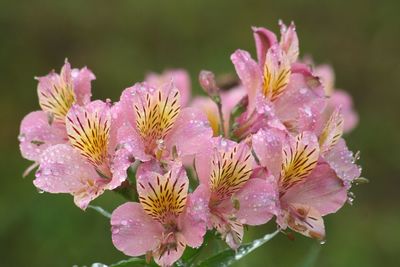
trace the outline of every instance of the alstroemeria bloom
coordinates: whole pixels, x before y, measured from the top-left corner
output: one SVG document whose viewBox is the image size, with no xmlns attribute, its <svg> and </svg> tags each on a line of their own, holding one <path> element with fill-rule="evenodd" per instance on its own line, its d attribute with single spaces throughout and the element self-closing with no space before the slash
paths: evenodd
<svg viewBox="0 0 400 267">
<path fill-rule="evenodd" d="M 126 157 L 121 157 L 116 153 L 115 136 L 110 130 L 112 126 L 111 109 L 110 104 L 99 101 L 94 101 L 84 106 L 74 105 L 67 114 L 66 125 L 69 140 L 69 144 L 60 144 L 52 146 L 43 152 L 40 159 L 40 166 L 34 181 L 35 186 L 41 190 L 52 193 L 69 193 L 74 196 L 74 201 L 81 209 L 85 209 L 91 200 L 103 193 L 106 189 L 111 190 L 119 186 L 126 178 L 126 172 L 132 162 Z"/>
<path fill-rule="evenodd" d="M 345 140 L 342 138 L 345 122 L 344 116 L 342 115 L 341 108 L 336 108 L 331 114 L 319 135 L 319 140 L 321 155 L 323 158 L 331 167 L 336 173 L 338 177 L 342 179 L 346 187 L 349 189 L 353 180 L 361 175 L 361 169 L 355 162 L 357 159 L 347 147 Z"/>
<path fill-rule="evenodd" d="M 253 28 L 257 49 L 258 63 L 252 59 L 248 52 L 238 49 L 231 57 L 237 73 L 248 94 L 248 109 L 238 121 L 240 125 L 235 134 L 238 137 L 244 137 L 267 125 L 271 127 L 286 128 L 296 133 L 308 129 L 313 128 L 317 118 L 324 108 L 325 104 L 323 89 L 317 77 L 313 75 L 311 69 L 307 66 L 296 62 L 298 55 L 298 42 L 294 24 L 287 27 L 281 22 L 281 41 L 279 42 L 273 33 L 263 28 Z"/>
<path fill-rule="evenodd" d="M 154 73 L 150 73 L 145 77 L 145 81 L 150 85 L 156 88 L 162 87 L 164 85 L 172 81 L 179 90 L 180 92 L 180 102 L 182 107 L 186 107 L 188 104 L 191 97 L 191 80 L 189 75 L 187 71 L 183 69 L 169 69 L 164 71 L 164 72 L 160 74 Z"/>
<path fill-rule="evenodd" d="M 252 173 L 254 160 L 251 154 L 250 147 L 243 142 L 238 144 L 232 141 L 221 138 L 214 138 L 212 147 L 207 149 L 196 157 L 196 168 L 201 184 L 208 187 L 210 198 L 209 202 L 210 216 L 210 226 L 215 228 L 222 236 L 222 237 L 232 249 L 237 249 L 242 241 L 244 225 L 258 225 L 263 224 L 270 220 L 275 213 L 276 193 L 273 186 L 260 178 L 250 178 Z"/>
<path fill-rule="evenodd" d="M 206 142 L 208 142 L 212 135 L 212 130 L 205 115 L 200 110 L 193 108 L 182 108 L 180 97 L 180 91 L 175 87 L 174 83 L 170 82 L 157 88 L 153 87 L 146 83 L 138 83 L 131 87 L 124 90 L 119 102 L 113 112 L 113 117 L 118 118 L 121 126 L 118 131 L 118 141 L 120 149 L 125 151 L 133 157 L 142 161 L 148 161 L 154 158 L 159 160 L 164 159 L 171 159 L 177 156 L 181 158 L 192 156 L 197 153 Z"/>
<path fill-rule="evenodd" d="M 112 239 L 115 246 L 124 253 L 131 256 L 138 256 L 151 253 L 156 263 L 162 266 L 170 266 L 182 256 L 186 245 L 196 248 L 202 244 L 204 235 L 206 231 L 207 207 L 207 197 L 205 187 L 199 186 L 192 194 L 188 194 L 189 181 L 182 165 L 176 163 L 164 175 L 157 172 L 149 171 L 143 172 L 138 169 L 137 180 L 137 187 L 140 203 L 129 202 L 122 205 L 113 212 L 111 220 L 112 230 Z"/>
<path fill-rule="evenodd" d="M 38 82 L 37 90 L 39 99 L 39 103 L 42 110 L 32 112 L 25 116 L 21 123 L 19 136 L 20 148 L 23 157 L 29 160 L 37 162 L 43 152 L 49 147 L 56 144 L 65 143 L 68 141 L 65 127 L 65 116 L 73 104 L 84 105 L 90 101 L 91 93 L 91 81 L 95 79 L 94 75 L 90 70 L 85 67 L 81 69 L 72 69 L 67 59 L 59 74 L 52 72 L 45 76 L 37 78 Z"/>
<path fill-rule="evenodd" d="M 344 132 L 349 132 L 354 129 L 358 122 L 358 115 L 353 108 L 353 104 L 352 97 L 348 93 L 343 90 L 337 89 L 334 87 L 335 77 L 334 71 L 330 65 L 320 65 L 315 67 L 314 72 L 321 80 L 325 90 L 325 94 L 329 97 L 327 103 L 327 107 L 325 113 L 328 117 L 330 113 L 337 108 L 340 107 L 344 118 Z"/>
<path fill-rule="evenodd" d="M 261 130 L 253 136 L 252 142 L 254 150 L 260 162 L 267 172 L 266 176 L 268 181 L 274 181 L 279 195 L 279 202 L 280 210 L 277 221 L 282 228 L 288 227 L 306 236 L 321 240 L 325 240 L 325 232 L 323 216 L 335 212 L 342 207 L 347 199 L 347 191 L 343 183 L 329 165 L 323 162 L 319 162 L 320 152 L 319 144 L 317 138 L 313 133 L 307 132 L 300 133 L 295 137 L 279 132 L 275 129 Z"/>
<path fill-rule="evenodd" d="M 235 87 L 226 91 L 221 91 L 220 95 L 221 97 L 222 112 L 224 121 L 225 134 L 228 134 L 231 113 L 234 108 L 246 94 L 246 92 L 243 87 L 239 86 L 240 87 Z M 213 131 L 214 136 L 219 136 L 219 130 L 220 120 L 217 106 L 214 101 L 207 97 L 199 96 L 194 98 L 190 106 L 198 108 L 203 111 L 206 115 L 209 122 Z"/>
</svg>

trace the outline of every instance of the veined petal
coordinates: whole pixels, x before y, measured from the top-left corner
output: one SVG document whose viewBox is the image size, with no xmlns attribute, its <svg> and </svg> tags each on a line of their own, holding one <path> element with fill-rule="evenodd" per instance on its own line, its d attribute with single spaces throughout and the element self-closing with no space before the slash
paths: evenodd
<svg viewBox="0 0 400 267">
<path fill-rule="evenodd" d="M 212 193 L 212 197 L 216 200 L 222 200 L 230 197 L 234 193 L 241 189 L 245 182 L 247 182 L 250 177 L 252 170 L 252 158 L 250 150 L 247 144 L 243 143 L 234 145 L 229 148 L 227 146 L 227 140 L 223 139 L 217 139 L 217 145 L 212 156 L 211 163 L 210 185 L 210 189 Z"/>
<path fill-rule="evenodd" d="M 145 144 L 147 154 L 155 154 L 156 150 L 163 150 L 163 141 L 166 137 L 173 127 L 177 119 L 181 109 L 180 102 L 180 91 L 172 84 L 168 84 L 161 88 L 155 89 L 144 84 L 135 85 L 134 93 L 137 97 L 133 97 L 133 106 L 135 114 L 136 127 Z"/>
<path fill-rule="evenodd" d="M 48 76 L 37 78 L 39 79 L 38 90 L 39 103 L 42 110 L 52 115 L 56 121 L 63 122 L 67 113 L 76 100 L 76 98 L 71 80 L 66 81 L 60 76 L 54 73 L 47 75 Z"/>
<path fill-rule="evenodd" d="M 107 164 L 108 147 L 111 119 L 110 110 L 107 104 L 101 101 L 94 101 L 84 107 L 74 105 L 68 113 L 66 121 L 66 126 L 69 139 L 72 146 L 78 150 L 81 154 L 85 158 L 96 167 L 100 168 L 100 171 L 104 171 L 103 168 Z"/>
<path fill-rule="evenodd" d="M 279 23 L 281 35 L 280 45 L 281 47 L 285 52 L 288 58 L 290 63 L 294 63 L 297 59 L 299 54 L 299 44 L 297 35 L 295 27 L 295 25 L 292 21 L 288 28 L 281 20 Z"/>
<path fill-rule="evenodd" d="M 280 181 L 280 190 L 281 194 L 285 192 L 289 188 L 295 184 L 305 179 L 311 172 L 315 167 L 317 163 L 319 156 L 319 147 L 317 139 L 315 135 L 309 132 L 305 132 L 300 134 L 293 140 L 287 144 L 283 145 L 283 159 L 281 175 Z"/>
<path fill-rule="evenodd" d="M 262 91 L 264 96 L 273 101 L 279 97 L 283 93 L 287 86 L 289 82 L 291 73 L 291 68 L 289 59 L 285 53 L 280 47 L 279 45 L 273 45 L 268 51 L 266 57 L 266 61 L 264 66 L 263 75 L 263 82 Z"/>
<path fill-rule="evenodd" d="M 39 103 L 43 111 L 44 111 L 52 116 L 54 120 L 59 122 L 64 123 L 66 114 L 73 104 L 84 105 L 90 101 L 91 93 L 91 81 L 95 79 L 94 75 L 90 70 L 85 67 L 81 69 L 71 69 L 71 66 L 67 60 L 61 70 L 60 74 L 55 73 L 54 71 L 46 76 L 36 78 L 39 80 L 37 91 L 38 91 Z"/>
<path fill-rule="evenodd" d="M 320 147 L 322 153 L 327 151 L 329 150 L 337 144 L 343 133 L 344 123 L 344 121 L 340 108 L 338 108 L 334 110 L 326 124 L 319 137 L 319 141 Z"/>
<path fill-rule="evenodd" d="M 155 220 L 159 221 L 161 223 L 166 224 L 176 222 L 177 217 L 184 211 L 186 203 L 188 190 L 188 179 L 185 171 L 180 164 L 172 166 L 170 171 L 168 171 L 165 175 L 155 172 L 149 171 L 142 174 L 137 177 L 137 186 L 140 202 L 145 212 Z"/>
</svg>

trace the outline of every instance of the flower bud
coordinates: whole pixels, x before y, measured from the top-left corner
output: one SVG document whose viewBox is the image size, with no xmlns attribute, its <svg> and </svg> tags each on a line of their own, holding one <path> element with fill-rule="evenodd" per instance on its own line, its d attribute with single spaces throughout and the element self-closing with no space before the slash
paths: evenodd
<svg viewBox="0 0 400 267">
<path fill-rule="evenodd" d="M 200 72 L 199 77 L 199 82 L 204 91 L 211 97 L 214 97 L 218 95 L 219 93 L 219 89 L 216 83 L 215 79 L 215 75 L 210 71 L 208 71 L 204 70 Z"/>
</svg>

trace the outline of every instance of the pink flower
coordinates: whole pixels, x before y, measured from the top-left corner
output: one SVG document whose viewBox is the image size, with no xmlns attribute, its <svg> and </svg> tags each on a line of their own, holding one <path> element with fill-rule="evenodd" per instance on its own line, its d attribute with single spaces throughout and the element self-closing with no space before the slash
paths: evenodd
<svg viewBox="0 0 400 267">
<path fill-rule="evenodd" d="M 81 69 L 72 69 L 67 59 L 59 74 L 52 72 L 45 76 L 36 78 L 39 82 L 37 88 L 40 106 L 42 110 L 29 113 L 21 122 L 20 132 L 19 136 L 21 153 L 24 158 L 37 162 L 43 152 L 49 147 L 56 144 L 66 143 L 68 139 L 65 128 L 65 116 L 73 104 L 84 105 L 90 101 L 91 93 L 91 81 L 96 78 L 91 71 L 85 67 Z"/>
<path fill-rule="evenodd" d="M 69 142 L 69 144 L 60 144 L 52 146 L 43 152 L 39 160 L 40 166 L 34 181 L 35 186 L 44 191 L 52 193 L 69 193 L 74 196 L 74 201 L 81 209 L 85 209 L 91 200 L 102 194 L 106 189 L 111 190 L 119 186 L 126 178 L 126 172 L 132 162 L 128 155 L 122 152 L 118 151 L 115 141 L 115 134 L 110 130 L 112 126 L 111 109 L 110 105 L 101 101 L 94 101 L 85 106 L 73 105 L 67 115 L 66 126 Z"/>
<path fill-rule="evenodd" d="M 245 96 L 246 92 L 243 87 L 239 86 L 240 87 L 235 87 L 226 91 L 221 91 L 220 95 L 221 95 L 222 112 L 224 121 L 225 134 L 228 134 L 229 127 L 230 121 L 229 123 L 231 113 L 234 108 Z M 200 109 L 207 117 L 208 120 L 213 131 L 213 136 L 219 136 L 219 131 L 220 119 L 218 114 L 218 110 L 217 106 L 214 101 L 207 97 L 199 96 L 194 98 L 190 106 Z"/>
<path fill-rule="evenodd" d="M 330 213 L 334 213 L 343 206 L 347 198 L 347 191 L 341 179 L 338 178 L 334 170 L 327 164 L 323 161 L 319 161 L 321 152 L 317 137 L 313 134 L 309 132 L 304 132 L 299 134 L 295 137 L 288 135 L 275 129 L 269 130 L 261 130 L 253 136 L 252 140 L 253 148 L 260 162 L 260 165 L 265 168 L 267 180 L 275 184 L 279 197 L 279 203 L 280 211 L 278 215 L 277 222 L 283 229 L 287 227 L 304 235 L 321 240 L 325 240 L 325 229 L 322 217 Z"/>
<path fill-rule="evenodd" d="M 263 28 L 253 28 L 257 47 L 258 63 L 253 60 L 248 52 L 238 49 L 231 57 L 237 73 L 248 94 L 248 109 L 238 121 L 240 126 L 236 133 L 236 137 L 244 137 L 266 126 L 287 129 L 296 133 L 306 130 L 313 130 L 316 119 L 321 113 L 325 106 L 325 102 L 323 90 L 318 78 L 314 76 L 308 66 L 296 62 L 298 55 L 298 41 L 293 22 L 289 27 L 280 22 L 281 30 L 281 40 L 278 44 L 277 39 L 273 33 Z"/>
<path fill-rule="evenodd" d="M 353 104 L 352 97 L 348 93 L 344 91 L 339 89 L 335 89 L 334 84 L 335 77 L 333 69 L 330 65 L 320 65 L 315 68 L 314 72 L 321 80 L 325 90 L 325 94 L 329 97 L 328 102 L 327 108 L 324 114 L 327 116 L 337 108 L 340 107 L 344 118 L 344 132 L 349 132 L 355 128 L 358 123 L 358 115 L 353 108 Z"/>
<path fill-rule="evenodd" d="M 173 83 L 167 83 L 160 87 L 155 88 L 146 83 L 138 83 L 122 92 L 120 101 L 116 105 L 113 114 L 117 121 L 118 137 L 119 146 L 133 157 L 142 161 L 148 161 L 154 158 L 158 160 L 172 159 L 176 157 L 182 158 L 194 156 L 209 139 L 212 135 L 212 130 L 205 115 L 201 111 L 194 108 L 183 108 L 180 99 L 180 92 Z"/>
<path fill-rule="evenodd" d="M 345 141 L 342 137 L 345 123 L 344 117 L 341 111 L 341 108 L 336 108 L 332 113 L 319 134 L 319 142 L 321 150 L 321 156 L 331 167 L 336 173 L 338 177 L 342 179 L 346 187 L 349 189 L 353 180 L 356 178 L 360 177 L 361 172 L 361 168 L 356 164 L 357 156 L 354 156 L 352 152 L 347 148 Z"/>
<path fill-rule="evenodd" d="M 254 160 L 251 154 L 249 146 L 244 143 L 238 144 L 229 140 L 221 138 L 214 138 L 212 147 L 207 149 L 196 157 L 196 168 L 201 184 L 207 186 L 210 197 L 209 203 L 210 215 L 210 226 L 214 227 L 222 236 L 222 237 L 232 249 L 237 249 L 242 241 L 244 225 L 258 225 L 263 224 L 270 220 L 275 213 L 275 199 L 276 195 L 272 186 L 263 179 L 257 178 L 250 178 L 253 170 Z"/>
<path fill-rule="evenodd" d="M 206 231 L 207 199 L 207 193 L 204 186 L 199 186 L 192 194 L 188 194 L 188 186 L 189 182 L 185 171 L 180 164 L 172 164 L 171 169 L 164 174 L 152 171 L 139 172 L 137 176 L 137 186 L 140 203 L 126 203 L 117 208 L 113 213 L 111 218 L 112 234 L 112 239 L 115 246 L 124 253 L 130 256 L 139 256 L 149 253 L 153 256 L 156 263 L 162 266 L 170 266 L 179 259 L 182 255 L 186 246 L 197 248 L 202 244 L 204 235 Z"/>
<path fill-rule="evenodd" d="M 180 98 L 181 106 L 184 107 L 188 105 L 191 95 L 191 80 L 189 75 L 187 71 L 183 69 L 168 69 L 170 70 L 165 70 L 162 74 L 150 73 L 146 76 L 145 80 L 151 87 L 159 88 L 168 83 L 173 82 L 180 92 Z"/>
</svg>

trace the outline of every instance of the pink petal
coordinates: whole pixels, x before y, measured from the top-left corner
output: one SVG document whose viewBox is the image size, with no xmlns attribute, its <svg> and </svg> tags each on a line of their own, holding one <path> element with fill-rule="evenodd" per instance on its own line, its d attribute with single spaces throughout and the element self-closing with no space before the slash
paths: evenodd
<svg viewBox="0 0 400 267">
<path fill-rule="evenodd" d="M 257 156 L 260 161 L 261 166 L 266 167 L 271 175 L 275 177 L 279 177 L 280 176 L 282 160 L 282 142 L 284 137 L 282 132 L 278 130 L 272 129 L 267 130 L 261 130 L 254 134 L 252 138 L 252 146 Z"/>
<path fill-rule="evenodd" d="M 184 236 L 187 244 L 191 247 L 196 248 L 200 246 L 203 242 L 203 238 L 206 232 L 208 221 L 209 214 L 208 203 L 210 196 L 207 186 L 203 185 L 199 185 L 194 192 L 188 195 L 185 213 L 180 217 L 181 230 L 180 231 Z"/>
<path fill-rule="evenodd" d="M 258 27 L 252 27 L 254 37 L 256 46 L 258 62 L 260 66 L 264 66 L 265 62 L 265 58 L 268 50 L 271 46 L 278 42 L 275 34 L 267 29 L 266 28 Z"/>
<path fill-rule="evenodd" d="M 345 184 L 348 189 L 351 185 L 351 183 L 354 179 L 359 177 L 361 173 L 361 168 L 354 162 L 357 160 L 352 152 L 348 149 L 344 139 L 340 139 L 336 145 L 332 149 L 327 152 L 323 154 L 323 157 L 335 172 L 336 172 L 337 176 L 341 178 Z"/>
<path fill-rule="evenodd" d="M 172 151 L 173 146 L 176 146 L 178 153 L 180 157 L 192 156 L 200 152 L 204 145 L 206 145 L 209 140 L 214 135 L 205 115 L 201 111 L 194 108 L 185 108 L 181 110 L 181 111 L 177 120 L 176 121 L 172 130 L 167 136 L 165 142 L 169 151 Z"/>
<path fill-rule="evenodd" d="M 334 171 L 326 164 L 318 164 L 311 174 L 307 177 L 303 183 L 298 183 L 288 190 L 282 198 L 281 201 L 285 203 L 298 203 L 314 207 L 323 216 L 330 213 L 334 213 L 343 206 L 347 199 L 347 191 L 342 182 L 336 175 Z"/>
<path fill-rule="evenodd" d="M 145 153 L 145 148 L 141 138 L 137 132 L 135 128 L 134 128 L 129 124 L 125 124 L 118 129 L 117 140 L 118 146 L 118 150 L 125 150 L 125 154 L 142 161 L 147 161 L 151 159 L 151 157 Z"/>
<path fill-rule="evenodd" d="M 223 91 L 221 94 L 222 111 L 225 125 L 224 125 L 226 132 L 226 136 L 228 136 L 229 124 L 231 113 L 237 104 L 245 97 L 246 97 L 246 91 L 244 87 L 243 86 L 239 86 L 234 88 L 233 88 L 228 91 Z"/>
<path fill-rule="evenodd" d="M 75 202 L 80 208 L 85 209 L 89 202 L 103 192 L 107 180 L 99 177 L 91 164 L 87 163 L 78 152 L 67 144 L 60 144 L 49 147 L 41 156 L 40 163 L 40 167 L 36 174 L 36 178 L 33 182 L 35 186 L 41 190 L 52 193 L 69 193 L 75 196 Z"/>
<path fill-rule="evenodd" d="M 22 154 L 24 158 L 34 161 L 38 161 L 41 155 L 49 146 L 53 145 L 67 142 L 67 138 L 66 133 L 65 126 L 58 123 L 49 124 L 49 117 L 45 112 L 41 111 L 32 112 L 25 116 L 21 123 L 20 130 L 19 138 L 20 144 L 20 149 Z"/>
<path fill-rule="evenodd" d="M 316 66 L 314 71 L 315 75 L 319 77 L 324 87 L 325 93 L 327 96 L 331 96 L 334 91 L 335 76 L 333 68 L 329 65 L 328 64 L 324 64 L 322 65 Z"/>
<path fill-rule="evenodd" d="M 66 127 L 70 143 L 76 150 L 80 151 L 81 155 L 85 158 L 105 174 L 109 172 L 108 154 L 113 152 L 113 148 L 109 148 L 111 117 L 110 106 L 106 103 L 99 100 L 96 100 L 84 106 L 73 105 L 69 111 L 66 118 Z"/>
<path fill-rule="evenodd" d="M 307 120 L 312 122 L 315 118 L 318 118 L 323 111 L 326 104 L 326 99 L 321 93 L 321 86 L 317 79 L 303 74 L 304 73 L 294 73 L 292 72 L 289 84 L 283 93 L 275 102 L 275 111 L 280 120 L 284 122 L 291 130 L 291 128 L 299 132 L 306 130 L 304 126 L 310 127 L 310 122 L 307 122 Z"/>
<path fill-rule="evenodd" d="M 120 97 L 120 101 L 119 102 L 115 104 L 115 107 L 113 111 L 113 115 L 117 118 L 120 123 L 118 124 L 122 125 L 125 122 L 132 124 L 130 125 L 135 125 L 135 119 L 134 104 L 133 106 L 134 100 L 137 96 L 137 91 L 139 91 L 142 87 L 140 83 L 138 83 L 134 85 L 125 89 L 122 93 Z"/>
<path fill-rule="evenodd" d="M 260 225 L 265 223 L 269 221 L 277 212 L 275 204 L 278 198 L 277 193 L 274 186 L 263 179 L 253 178 L 248 180 L 241 190 L 236 193 L 234 197 L 237 198 L 240 204 L 239 210 L 237 211 L 236 216 L 241 223 L 251 225 Z"/>
<path fill-rule="evenodd" d="M 96 79 L 95 75 L 86 67 L 85 67 L 81 69 L 72 69 L 71 74 L 72 79 L 74 84 L 74 91 L 77 99 L 77 103 L 80 105 L 84 105 L 90 102 L 91 96 L 92 96 L 91 89 L 91 82 Z"/>
<path fill-rule="evenodd" d="M 322 217 L 318 210 L 310 206 L 305 205 L 297 203 L 293 203 L 289 208 L 289 210 L 286 214 L 285 219 L 288 225 L 291 229 L 304 235 L 324 242 L 325 236 L 325 231 L 324 222 Z"/>
<path fill-rule="evenodd" d="M 152 86 L 157 88 L 162 86 L 167 83 L 173 82 L 180 92 L 181 97 L 180 99 L 182 107 L 186 107 L 189 102 L 191 95 L 191 82 L 190 77 L 187 71 L 183 69 L 171 69 L 165 71 L 161 74 L 151 73 L 146 76 L 145 80 Z"/>
<path fill-rule="evenodd" d="M 231 60 L 235 66 L 236 72 L 240 79 L 243 85 L 247 91 L 248 97 L 248 112 L 250 116 L 255 107 L 256 102 L 256 97 L 257 91 L 261 89 L 262 83 L 262 75 L 260 66 L 253 60 L 248 52 L 241 50 L 236 50 L 231 56 Z"/>
<path fill-rule="evenodd" d="M 290 63 L 292 63 L 296 62 L 299 54 L 299 44 L 297 35 L 294 23 L 292 22 L 288 27 L 281 21 L 279 22 L 280 26 L 281 38 L 280 45 L 282 48 L 286 53 L 289 59 Z"/>
<path fill-rule="evenodd" d="M 211 169 L 211 164 L 212 154 L 214 150 L 214 146 L 213 143 L 214 143 L 211 139 L 207 144 L 203 146 L 203 147 L 196 156 L 195 159 L 195 166 L 196 172 L 201 183 L 207 186 L 208 188 L 209 184 Z"/>
<path fill-rule="evenodd" d="M 357 125 L 359 120 L 357 112 L 354 110 L 353 105 L 352 97 L 346 92 L 341 90 L 335 90 L 331 96 L 328 101 L 328 106 L 333 108 L 336 107 L 341 107 L 341 109 L 344 119 L 344 132 L 348 133 L 349 132 L 354 129 Z"/>
<path fill-rule="evenodd" d="M 155 250 L 159 242 L 159 240 L 162 236 L 163 230 L 162 225 L 158 223 L 145 213 L 139 203 L 128 202 L 120 206 L 112 213 L 111 222 L 112 240 L 115 247 L 127 255 L 132 256 L 140 256 L 146 254 L 147 251 Z"/>
<path fill-rule="evenodd" d="M 201 110 L 206 116 L 211 127 L 213 131 L 213 135 L 215 136 L 219 135 L 219 127 L 220 121 L 218 113 L 218 108 L 214 101 L 212 101 L 209 97 L 197 96 L 192 101 L 190 106 L 197 109 Z"/>
<path fill-rule="evenodd" d="M 212 214 L 210 218 L 213 226 L 221 235 L 222 240 L 224 240 L 231 249 L 236 250 L 240 245 L 243 239 L 244 229 L 243 225 L 239 221 L 232 217 L 226 214 Z"/>
</svg>

